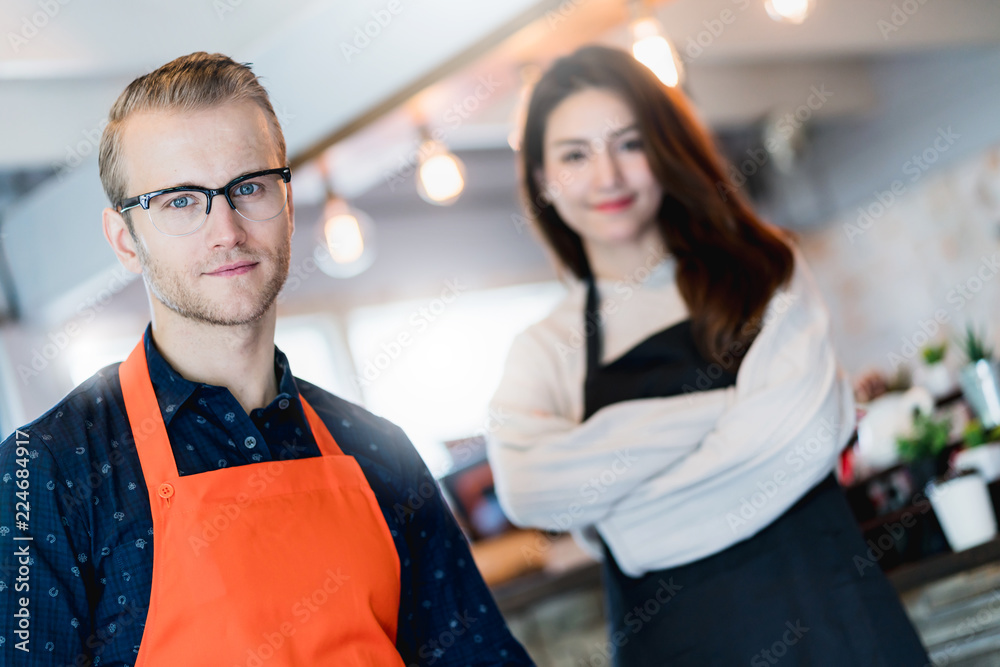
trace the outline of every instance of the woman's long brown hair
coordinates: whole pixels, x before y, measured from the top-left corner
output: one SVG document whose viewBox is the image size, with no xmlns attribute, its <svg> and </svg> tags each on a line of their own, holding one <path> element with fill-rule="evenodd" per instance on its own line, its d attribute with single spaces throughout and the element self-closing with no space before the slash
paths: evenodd
<svg viewBox="0 0 1000 667">
<path fill-rule="evenodd" d="M 623 51 L 591 45 L 557 60 L 535 85 L 528 107 L 520 152 L 522 188 L 529 212 L 556 256 L 578 279 L 590 278 L 590 270 L 582 240 L 561 218 L 545 196 L 536 177 L 543 167 L 543 147 L 546 123 L 551 111 L 568 96 L 587 88 L 602 88 L 618 94 L 634 112 L 649 165 L 664 193 L 657 220 L 666 248 L 676 261 L 676 282 L 689 310 L 695 342 L 704 358 L 722 363 L 726 370 L 735 373 L 761 326 L 761 318 L 773 293 L 790 279 L 795 265 L 788 233 L 758 218 L 726 173 L 710 134 L 700 125 L 684 93 L 661 83 L 650 70 Z"/>
</svg>

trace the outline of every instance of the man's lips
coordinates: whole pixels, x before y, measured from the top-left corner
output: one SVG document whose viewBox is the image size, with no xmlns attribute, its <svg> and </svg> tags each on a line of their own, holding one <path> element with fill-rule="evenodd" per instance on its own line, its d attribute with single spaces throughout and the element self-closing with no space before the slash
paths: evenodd
<svg viewBox="0 0 1000 667">
<path fill-rule="evenodd" d="M 208 275 L 226 277 L 241 275 L 250 271 L 257 266 L 258 262 L 248 261 L 241 261 L 234 263 L 225 265 L 214 271 L 205 273 Z"/>
<path fill-rule="evenodd" d="M 635 195 L 630 195 L 592 205 L 592 209 L 603 212 L 613 212 L 623 210 L 630 207 L 635 200 Z"/>
</svg>

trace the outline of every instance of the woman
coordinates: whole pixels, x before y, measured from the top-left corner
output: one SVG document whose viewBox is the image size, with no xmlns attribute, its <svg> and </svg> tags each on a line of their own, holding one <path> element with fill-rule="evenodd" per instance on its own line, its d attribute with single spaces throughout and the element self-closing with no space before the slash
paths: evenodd
<svg viewBox="0 0 1000 667">
<path fill-rule="evenodd" d="M 521 150 L 523 189 L 542 237 L 572 279 L 566 299 L 552 314 L 517 337 L 491 407 L 501 417 L 488 445 L 499 498 L 510 519 L 521 525 L 572 532 L 604 562 L 611 650 L 617 665 L 770 665 L 782 658 L 787 665 L 925 665 L 928 658 L 893 589 L 871 560 L 832 470 L 855 424 L 851 389 L 828 340 L 829 317 L 801 256 L 786 233 L 760 220 L 730 182 L 709 136 L 680 92 L 666 87 L 625 52 L 588 46 L 556 62 L 535 87 L 528 107 Z"/>
</svg>

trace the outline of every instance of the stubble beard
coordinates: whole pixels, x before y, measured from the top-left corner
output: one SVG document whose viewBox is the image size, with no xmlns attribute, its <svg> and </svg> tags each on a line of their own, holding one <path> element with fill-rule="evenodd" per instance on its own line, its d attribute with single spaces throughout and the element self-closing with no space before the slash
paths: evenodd
<svg viewBox="0 0 1000 667">
<path fill-rule="evenodd" d="M 167 271 L 147 253 L 143 243 L 136 243 L 137 254 L 143 269 L 143 277 L 155 298 L 168 308 L 183 317 L 202 323 L 219 326 L 241 326 L 258 321 L 270 308 L 275 301 L 288 276 L 290 264 L 290 234 L 272 257 L 275 270 L 260 291 L 257 302 L 243 312 L 227 313 L 224 308 L 205 296 L 194 291 L 174 274 Z M 261 262 L 258 266 L 262 268 L 267 255 L 255 254 L 241 257 L 236 260 L 248 259 Z"/>
</svg>

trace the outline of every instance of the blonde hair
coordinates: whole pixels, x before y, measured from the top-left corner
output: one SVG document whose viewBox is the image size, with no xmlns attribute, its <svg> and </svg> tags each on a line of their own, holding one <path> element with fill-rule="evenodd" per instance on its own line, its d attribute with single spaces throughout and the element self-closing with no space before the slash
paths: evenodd
<svg viewBox="0 0 1000 667">
<path fill-rule="evenodd" d="M 247 64 L 241 64 L 222 54 L 198 52 L 176 59 L 147 74 L 137 78 L 130 83 L 112 106 L 101 138 L 99 150 L 99 169 L 102 185 L 112 206 L 116 207 L 126 198 L 127 178 L 122 152 L 122 131 L 130 115 L 140 112 L 164 110 L 196 111 L 227 103 L 245 100 L 253 101 L 265 112 L 282 166 L 286 160 L 286 145 L 280 125 L 265 89 Z M 131 231 L 131 222 L 126 212 L 126 220 Z"/>
</svg>

